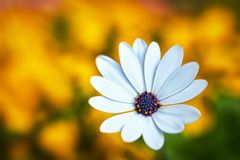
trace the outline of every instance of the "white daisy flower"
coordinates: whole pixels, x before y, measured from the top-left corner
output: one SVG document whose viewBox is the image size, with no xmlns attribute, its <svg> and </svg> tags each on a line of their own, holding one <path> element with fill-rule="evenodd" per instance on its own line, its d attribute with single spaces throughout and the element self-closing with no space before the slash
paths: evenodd
<svg viewBox="0 0 240 160">
<path fill-rule="evenodd" d="M 142 39 L 136 39 L 131 48 L 126 42 L 121 42 L 119 46 L 119 54 L 121 65 L 109 57 L 103 55 L 96 57 L 96 64 L 102 76 L 94 76 L 90 79 L 92 86 L 104 96 L 93 97 L 89 99 L 89 104 L 96 109 L 104 112 L 113 113 L 122 113 L 105 120 L 100 127 L 100 131 L 104 133 L 110 133 L 121 132 L 121 136 L 124 142 L 134 142 L 142 136 L 147 145 L 154 150 L 160 150 L 164 143 L 164 133 L 174 134 L 182 132 L 185 124 L 188 124 L 198 120 L 201 114 L 196 108 L 185 104 L 180 104 L 193 98 L 202 92 L 207 87 L 207 81 L 201 79 L 195 80 L 199 67 L 198 63 L 192 62 L 182 65 L 183 57 L 183 48 L 177 45 L 170 48 L 161 59 L 160 48 L 156 42 L 152 42 L 148 47 Z"/>
</svg>

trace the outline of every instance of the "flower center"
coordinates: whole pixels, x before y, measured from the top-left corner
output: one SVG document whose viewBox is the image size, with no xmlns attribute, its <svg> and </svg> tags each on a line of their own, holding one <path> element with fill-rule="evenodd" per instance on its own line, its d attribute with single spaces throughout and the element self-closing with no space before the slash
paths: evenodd
<svg viewBox="0 0 240 160">
<path fill-rule="evenodd" d="M 135 110 L 139 113 L 144 114 L 142 115 L 148 116 L 152 114 L 158 110 L 158 108 L 160 108 L 161 107 L 160 102 L 154 94 L 150 92 L 144 92 L 142 93 L 135 98 Z"/>
</svg>

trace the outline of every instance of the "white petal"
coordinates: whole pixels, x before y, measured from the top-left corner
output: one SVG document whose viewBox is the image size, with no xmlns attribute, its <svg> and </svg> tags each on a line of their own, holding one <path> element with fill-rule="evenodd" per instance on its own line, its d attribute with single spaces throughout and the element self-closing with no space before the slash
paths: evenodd
<svg viewBox="0 0 240 160">
<path fill-rule="evenodd" d="M 133 104 L 127 103 L 123 103 L 111 100 L 105 97 L 101 96 L 95 96 L 97 97 L 93 97 L 89 99 L 89 104 L 96 109 L 104 112 L 111 113 L 118 113 L 134 110 L 134 108 L 135 108 Z"/>
<path fill-rule="evenodd" d="M 184 65 L 178 69 L 173 73 L 170 76 L 164 84 L 157 95 L 157 97 L 161 100 L 173 95 L 187 87 L 188 85 L 192 83 L 197 74 L 199 69 L 199 65 L 195 62 L 191 62 Z"/>
<path fill-rule="evenodd" d="M 139 93 L 142 93 L 145 89 L 144 81 L 143 76 L 143 75 L 140 63 L 136 55 L 132 49 L 127 43 L 123 42 L 121 42 L 119 46 L 119 53 L 121 64 L 121 65 L 126 76 L 131 83 Z"/>
<path fill-rule="evenodd" d="M 166 53 L 161 60 L 157 68 L 156 73 L 154 80 L 153 87 L 153 93 L 158 93 L 160 89 L 169 76 L 178 68 L 181 66 L 183 59 L 183 49 L 181 46 L 177 45 L 171 47 Z"/>
<path fill-rule="evenodd" d="M 161 149 L 164 143 L 164 137 L 163 132 L 159 129 L 158 128 L 154 122 L 152 118 L 152 117 L 149 116 L 145 118 L 145 123 L 143 131 L 143 138 L 145 142 L 148 146 L 154 150 L 158 150 Z"/>
<path fill-rule="evenodd" d="M 138 115 L 126 124 L 123 128 L 121 134 L 121 138 L 122 136 L 123 141 L 129 143 L 134 141 L 138 139 L 142 134 L 142 127 L 145 117 L 143 115 L 139 114 Z"/>
<path fill-rule="evenodd" d="M 103 77 L 119 84 L 130 92 L 135 95 L 136 93 L 136 92 L 132 86 L 131 85 L 131 84 L 126 77 L 121 67 L 117 62 L 110 58 L 106 56 L 102 55 L 96 58 L 96 64 L 100 73 L 101 73 Z"/>
<path fill-rule="evenodd" d="M 206 80 L 194 80 L 188 87 L 176 94 L 170 97 L 163 100 L 161 100 L 161 104 L 164 105 L 180 103 L 185 102 L 192 99 L 198 95 L 206 88 L 208 83 L 207 82 Z"/>
<path fill-rule="evenodd" d="M 127 113 L 121 114 L 111 117 L 107 119 L 102 123 L 100 127 L 100 131 L 104 133 L 113 133 L 121 131 L 122 128 L 125 124 L 136 116 L 137 116 L 137 113 L 135 112 L 129 112 Z"/>
<path fill-rule="evenodd" d="M 152 89 L 153 82 L 155 75 L 156 70 L 158 65 L 160 61 L 160 50 L 159 46 L 156 42 L 152 42 L 149 46 L 147 50 L 144 65 L 144 74 L 146 86 L 147 91 L 151 91 Z"/>
<path fill-rule="evenodd" d="M 137 55 L 139 59 L 140 63 L 142 67 L 143 70 L 144 66 L 144 61 L 147 48 L 147 45 L 143 39 L 138 38 L 134 41 L 133 45 L 133 49 L 134 51 Z"/>
<path fill-rule="evenodd" d="M 133 103 L 134 101 L 134 97 L 136 97 L 136 95 L 133 95 L 129 92 L 128 92 L 123 88 L 116 83 L 111 81 L 112 80 L 105 79 L 102 77 L 97 76 L 93 76 L 90 81 L 91 81 L 92 86 L 100 93 L 105 96 L 113 100 L 120 101 L 120 102 Z"/>
<path fill-rule="evenodd" d="M 169 114 L 166 114 L 161 112 L 161 108 L 157 111 L 159 112 L 154 113 L 153 116 L 155 122 L 159 128 L 163 131 L 167 133 L 174 134 L 182 132 L 184 129 L 184 123 L 174 116 Z"/>
<path fill-rule="evenodd" d="M 161 113 L 166 114 L 168 114 L 174 116 L 184 123 L 186 124 L 191 123 L 199 119 L 201 115 L 200 111 L 197 109 L 191 106 L 182 104 L 178 104 L 178 105 L 169 106 L 161 108 Z"/>
</svg>

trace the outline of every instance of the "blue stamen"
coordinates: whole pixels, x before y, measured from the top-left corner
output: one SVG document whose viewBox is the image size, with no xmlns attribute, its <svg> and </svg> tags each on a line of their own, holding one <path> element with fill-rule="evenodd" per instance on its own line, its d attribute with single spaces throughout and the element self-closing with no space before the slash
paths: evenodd
<svg viewBox="0 0 240 160">
<path fill-rule="evenodd" d="M 158 108 L 160 108 L 161 107 L 160 102 L 155 95 L 150 92 L 143 92 L 143 93 L 139 95 L 136 97 L 135 106 L 136 107 L 135 110 L 139 113 L 144 114 L 142 115 L 148 116 L 152 114 L 158 110 Z"/>
</svg>

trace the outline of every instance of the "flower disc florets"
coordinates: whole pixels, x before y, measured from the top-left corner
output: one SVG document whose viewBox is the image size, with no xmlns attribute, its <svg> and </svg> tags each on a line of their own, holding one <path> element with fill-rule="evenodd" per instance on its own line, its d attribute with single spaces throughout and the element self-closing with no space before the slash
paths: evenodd
<svg viewBox="0 0 240 160">
<path fill-rule="evenodd" d="M 142 115 L 148 116 L 152 114 L 158 110 L 159 107 L 160 109 L 160 102 L 155 95 L 150 92 L 143 92 L 143 93 L 137 96 L 135 102 L 135 108 L 136 106 L 135 110 L 139 113 L 144 114 Z"/>
</svg>

